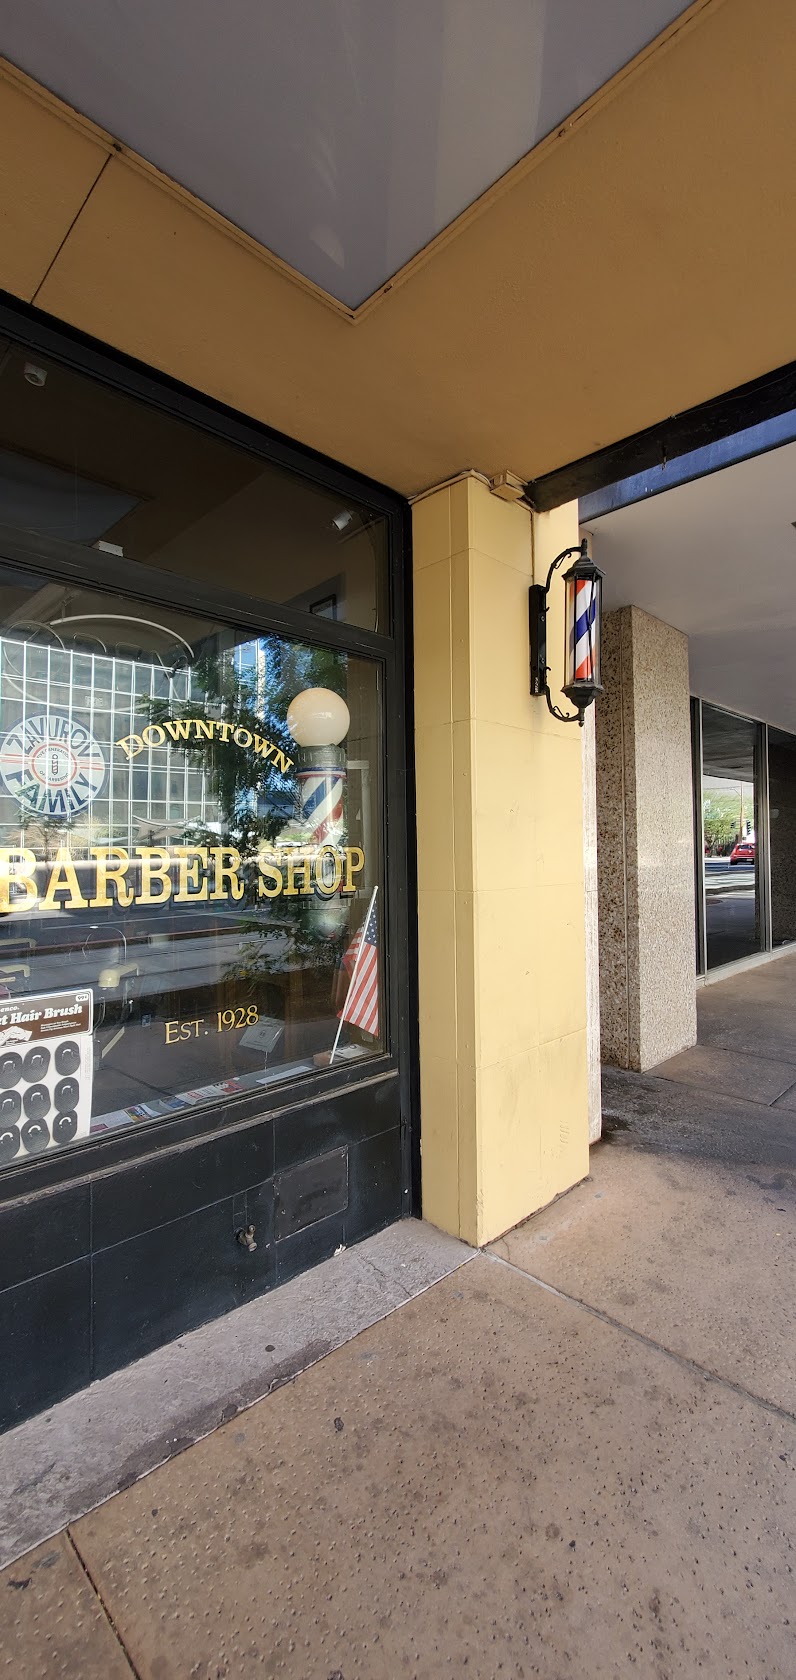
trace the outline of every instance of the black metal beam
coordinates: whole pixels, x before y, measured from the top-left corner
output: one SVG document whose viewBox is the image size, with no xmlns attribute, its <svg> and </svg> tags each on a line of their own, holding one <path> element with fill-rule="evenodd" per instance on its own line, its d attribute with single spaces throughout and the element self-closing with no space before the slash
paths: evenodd
<svg viewBox="0 0 796 1680">
<path fill-rule="evenodd" d="M 543 512 L 597 491 L 623 479 L 666 464 L 673 459 L 796 408 L 796 361 L 701 404 L 666 418 L 649 427 L 578 460 L 528 482 L 526 497 L 534 511 Z"/>
</svg>

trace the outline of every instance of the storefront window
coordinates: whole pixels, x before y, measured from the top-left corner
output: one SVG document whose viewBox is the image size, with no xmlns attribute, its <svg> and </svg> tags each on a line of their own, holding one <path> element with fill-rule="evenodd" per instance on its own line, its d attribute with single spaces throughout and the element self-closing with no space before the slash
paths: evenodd
<svg viewBox="0 0 796 1680">
<path fill-rule="evenodd" d="M 386 521 L 349 493 L 333 491 L 260 456 L 14 343 L 0 339 L 0 529 L 30 532 L 47 541 L 97 549 L 216 587 L 221 577 L 226 588 L 382 634 L 389 633 Z"/>
<path fill-rule="evenodd" d="M 385 1047 L 381 667 L 359 655 L 140 601 L 62 582 L 7 564 L 0 574 L 0 1165 L 109 1131 L 231 1099 L 345 1061 L 364 1059 Z M 37 521 L 35 487 L 16 461 L 5 461 L 25 503 L 16 512 Z M 100 523 L 83 520 L 85 541 L 108 530 L 104 503 Z M 153 529 L 156 510 L 142 497 L 135 504 Z M 91 473 L 107 485 L 111 470 L 95 466 Z M 117 524 L 134 516 L 114 508 Z"/>
<path fill-rule="evenodd" d="M 764 938 L 761 911 L 760 868 L 757 841 L 758 814 L 760 795 L 757 775 L 759 724 L 702 702 L 702 812 L 705 924 L 708 969 L 751 955 L 763 948 Z"/>
</svg>

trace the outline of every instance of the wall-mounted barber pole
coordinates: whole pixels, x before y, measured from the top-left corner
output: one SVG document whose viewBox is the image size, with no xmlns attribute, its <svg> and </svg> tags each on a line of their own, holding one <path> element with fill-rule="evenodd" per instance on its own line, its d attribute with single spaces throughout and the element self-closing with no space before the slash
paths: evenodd
<svg viewBox="0 0 796 1680">
<path fill-rule="evenodd" d="M 532 586 L 529 593 L 529 606 L 531 657 L 531 694 L 537 696 L 545 695 L 550 712 L 561 721 L 578 721 L 582 726 L 586 709 L 601 691 L 600 658 L 602 615 L 602 572 L 592 563 L 585 538 L 580 546 L 567 549 L 557 556 L 549 569 L 546 584 Z M 572 554 L 579 556 L 563 576 L 565 591 L 565 635 L 563 692 L 577 709 L 574 713 L 566 714 L 552 702 L 548 680 L 550 668 L 547 662 L 547 619 L 549 590 L 554 571 Z"/>
<path fill-rule="evenodd" d="M 562 690 L 572 702 L 581 709 L 590 704 L 601 690 L 600 669 L 600 647 L 602 575 L 588 556 L 584 539 L 580 557 L 563 576 L 566 593 L 566 678 Z"/>
</svg>

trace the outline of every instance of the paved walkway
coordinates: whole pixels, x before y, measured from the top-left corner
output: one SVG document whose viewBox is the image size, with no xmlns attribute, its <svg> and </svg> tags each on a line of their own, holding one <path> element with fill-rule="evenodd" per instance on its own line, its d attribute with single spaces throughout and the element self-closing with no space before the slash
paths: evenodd
<svg viewBox="0 0 796 1680">
<path fill-rule="evenodd" d="M 308 1680 L 497 1680 L 715 1675 L 717 1680 L 790 1680 L 796 1670 L 796 1365 L 793 1330 L 796 1235 L 796 1089 L 796 958 L 784 960 L 701 993 L 701 1049 L 646 1076 L 605 1075 L 608 1140 L 593 1150 L 590 1180 L 480 1256 L 459 1248 L 426 1288 L 288 1382 L 7 1568 L 0 1578 L 1 1654 L 9 1675 L 114 1680 L 238 1680 L 258 1674 Z M 777 1094 L 774 1064 L 794 1074 Z M 335 1260 L 312 1276 L 334 1280 Z"/>
</svg>

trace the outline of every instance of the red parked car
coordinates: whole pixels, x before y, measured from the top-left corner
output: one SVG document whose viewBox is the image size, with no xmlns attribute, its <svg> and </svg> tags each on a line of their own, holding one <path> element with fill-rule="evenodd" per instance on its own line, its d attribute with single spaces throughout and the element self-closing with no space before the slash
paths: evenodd
<svg viewBox="0 0 796 1680">
<path fill-rule="evenodd" d="M 756 844 L 755 839 L 746 839 L 738 842 L 733 849 L 729 858 L 730 865 L 746 864 L 747 866 L 755 864 Z"/>
</svg>

